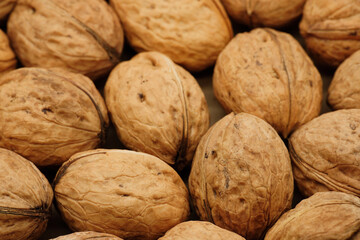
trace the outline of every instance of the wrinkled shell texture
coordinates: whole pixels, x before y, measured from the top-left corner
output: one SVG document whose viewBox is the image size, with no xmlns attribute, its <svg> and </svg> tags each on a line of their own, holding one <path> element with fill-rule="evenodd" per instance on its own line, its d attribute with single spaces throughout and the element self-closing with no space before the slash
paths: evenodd
<svg viewBox="0 0 360 240">
<path fill-rule="evenodd" d="M 325 191 L 340 191 L 353 194 L 360 197 L 360 160 L 359 156 L 360 150 L 359 146 L 360 126 L 360 109 L 353 109 L 349 110 L 340 110 L 324 114 L 308 123 L 293 133 L 289 140 L 290 155 L 292 159 L 294 171 L 294 177 L 301 192 L 306 196 L 310 196 L 316 192 Z"/>
<path fill-rule="evenodd" d="M 317 116 L 320 112 L 322 96 L 322 82 L 320 74 L 299 44 L 291 35 L 266 28 L 264 29 L 256 29 L 248 33 L 238 34 L 227 46 L 219 56 L 214 70 L 213 83 L 214 94 L 220 103 L 227 111 L 242 112 L 250 113 L 263 119 L 272 125 L 282 136 L 286 137 L 295 129 Z"/>
<path fill-rule="evenodd" d="M 123 25 L 129 43 L 138 51 L 157 51 L 165 54 L 170 57 L 173 61 L 183 66 L 191 71 L 200 71 L 214 64 L 218 55 L 233 36 L 231 24 L 225 11 L 219 0 L 198 0 L 200 1 L 186 0 L 181 1 L 175 0 L 111 0 L 110 2 L 118 14 Z"/>
<path fill-rule="evenodd" d="M 305 5 L 303 13 L 303 17 L 300 23 L 300 33 L 305 38 L 306 46 L 316 60 L 331 66 L 337 66 L 354 52 L 360 49 L 360 1 L 356 0 L 308 0 Z"/>
<path fill-rule="evenodd" d="M 17 0 L 1 0 L 0 3 L 0 20 L 1 20 L 5 19 L 12 10 L 14 7 Z"/>
<path fill-rule="evenodd" d="M 341 240 L 355 240 L 360 239 L 360 199 L 354 196 L 348 194 L 337 192 L 322 192 L 314 195 L 309 198 L 302 200 L 295 208 L 284 214 L 268 232 L 264 240 L 281 239 L 314 240 L 332 239 Z"/>
<path fill-rule="evenodd" d="M 77 232 L 70 234 L 62 236 L 52 239 L 53 240 L 120 240 L 122 239 L 114 235 L 103 233 L 95 232 L 91 231 L 87 231 L 85 232 Z"/>
<path fill-rule="evenodd" d="M 336 71 L 328 90 L 328 102 L 333 109 L 348 109 L 355 108 L 360 109 L 360 50 L 352 55 L 341 64 Z"/>
<path fill-rule="evenodd" d="M 110 233 L 126 239 L 157 239 L 175 225 L 186 220 L 189 213 L 188 191 L 180 176 L 168 165 L 160 159 L 147 154 L 124 150 L 104 150 L 98 149 L 76 154 L 60 168 L 54 181 L 55 185 L 55 195 L 58 207 L 64 220 L 72 230 L 81 231 L 87 230 Z"/>
<path fill-rule="evenodd" d="M 10 40 L 15 51 L 24 66 L 31 67 L 60 67 L 70 71 L 84 74 L 95 79 L 107 73 L 119 60 L 123 45 L 123 31 L 116 14 L 106 2 L 102 0 L 19 0 L 8 21 L 7 29 Z"/>
<path fill-rule="evenodd" d="M 16 65 L 16 57 L 10 46 L 8 38 L 5 33 L 1 30 L 0 31 L 0 76 L 5 72 L 15 69 Z"/>
<path fill-rule="evenodd" d="M 235 233 L 221 228 L 217 226 L 212 223 L 204 221 L 187 221 L 189 222 L 184 222 L 177 225 L 173 228 L 168 231 L 163 237 L 159 238 L 159 240 L 205 240 L 203 239 L 210 240 L 246 240 L 239 235 Z"/>
<path fill-rule="evenodd" d="M 29 161 L 14 152 L 0 148 L 0 199 L 0 239 L 13 240 L 36 240 L 45 231 L 50 214 L 50 209 L 53 197 L 53 191 L 48 181 L 42 173 Z"/>
<path fill-rule="evenodd" d="M 209 126 L 209 112 L 205 97 L 195 78 L 181 67 L 175 64 L 163 54 L 155 52 L 145 52 L 137 55 L 129 61 L 120 63 L 111 73 L 105 87 L 105 99 L 119 138 L 127 147 L 134 150 L 148 153 L 156 156 L 170 164 L 174 164 L 179 170 L 192 160 L 197 145 Z"/>
<path fill-rule="evenodd" d="M 264 121 L 252 115 L 244 113 L 237 114 L 231 113 L 216 123 L 204 136 L 200 142 L 195 155 L 189 179 L 189 187 L 194 206 L 201 220 L 210 221 L 223 228 L 236 232 L 248 240 L 260 238 L 268 226 L 272 225 L 284 211 L 290 208 L 293 194 L 293 180 L 290 159 L 286 147 L 274 129 Z"/>
<path fill-rule="evenodd" d="M 33 162 L 38 166 L 59 165 L 64 162 L 75 153 L 97 147 L 103 138 L 105 127 L 109 122 L 104 101 L 91 80 L 85 76 L 60 70 L 49 70 L 38 68 L 21 68 L 7 73 L 0 78 L 0 146 L 14 151 Z"/>
<path fill-rule="evenodd" d="M 297 18 L 302 14 L 303 7 L 306 1 L 307 0 L 294 0 L 290 1 L 286 0 L 221 0 L 224 6 L 231 18 L 240 23 L 247 25 L 251 27 L 265 26 L 272 27 L 281 27 L 287 25 Z"/>
</svg>

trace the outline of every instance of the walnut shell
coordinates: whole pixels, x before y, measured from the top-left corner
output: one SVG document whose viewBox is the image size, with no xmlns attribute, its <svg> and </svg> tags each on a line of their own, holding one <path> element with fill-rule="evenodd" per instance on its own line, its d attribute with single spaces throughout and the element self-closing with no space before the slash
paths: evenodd
<svg viewBox="0 0 360 240">
<path fill-rule="evenodd" d="M 356 108 L 360 109 L 360 50 L 358 50 L 341 64 L 336 71 L 328 90 L 328 102 L 333 109 L 345 109 Z"/>
<path fill-rule="evenodd" d="M 0 239 L 13 240 L 34 240 L 39 238 L 41 234 L 45 231 L 50 214 L 53 196 L 53 192 L 49 183 L 45 177 L 34 165 L 34 164 L 15 153 L 6 149 L 0 148 L 0 209 Z"/>
<path fill-rule="evenodd" d="M 313 240 L 334 239 L 341 240 L 360 239 L 360 199 L 354 196 L 348 194 L 337 192 L 321 192 L 303 200 L 293 209 L 283 215 L 268 232 L 264 240 L 281 239 Z"/>
<path fill-rule="evenodd" d="M 210 240 L 245 240 L 244 238 L 237 234 L 227 230 L 219 227 L 209 222 L 203 221 L 187 221 L 189 222 L 184 222 L 177 225 L 168 231 L 167 231 L 165 235 L 158 240 L 205 240 L 203 239 Z"/>
<path fill-rule="evenodd" d="M 258 116 L 272 125 L 285 138 L 295 129 L 318 115 L 321 109 L 322 93 L 322 82 L 320 74 L 299 44 L 291 35 L 266 28 L 252 30 L 251 32 L 238 34 L 226 47 L 219 56 L 214 70 L 213 83 L 214 94 L 226 111 L 245 112 Z"/>
<path fill-rule="evenodd" d="M 289 148 L 290 154 L 293 164 L 294 177 L 297 183 L 299 190 L 306 196 L 310 196 L 316 192 L 325 191 L 339 191 L 349 193 L 360 197 L 360 160 L 359 156 L 360 150 L 359 144 L 360 128 L 360 109 L 353 109 L 349 110 L 340 110 L 324 114 L 319 117 L 314 119 L 293 133 L 289 140 Z"/>
<path fill-rule="evenodd" d="M 270 27 L 281 27 L 285 26 L 289 24 L 299 17 L 302 13 L 303 7 L 306 1 L 306 0 L 258 0 L 221 0 L 225 8 L 232 19 L 239 23 L 247 25 L 251 27 L 267 26 Z"/>
<path fill-rule="evenodd" d="M 291 207 L 293 192 L 293 180 L 290 160 L 287 149 L 281 139 L 273 128 L 263 120 L 255 116 L 244 113 L 237 114 L 231 113 L 211 127 L 201 140 L 195 154 L 189 180 L 189 188 L 195 209 L 201 220 L 210 221 L 221 227 L 235 232 L 249 240 L 258 239 L 263 235 L 265 230 L 275 222 L 285 210 Z"/>
<path fill-rule="evenodd" d="M 134 150 L 148 153 L 156 156 L 180 170 L 192 160 L 197 145 L 209 126 L 209 113 L 205 97 L 195 78 L 181 67 L 175 64 L 163 54 L 155 52 L 145 52 L 137 55 L 130 60 L 119 64 L 110 74 L 104 90 L 106 102 L 118 135 L 123 144 Z"/>
<path fill-rule="evenodd" d="M 59 169 L 54 181 L 54 188 L 57 205 L 63 218 L 72 230 L 79 231 L 89 230 L 110 233 L 126 239 L 157 239 L 168 230 L 188 217 L 189 212 L 188 191 L 180 176 L 166 163 L 155 157 L 147 154 L 124 150 L 110 150 L 98 149 L 76 154 Z"/>
<path fill-rule="evenodd" d="M 13 9 L 17 1 L 18 0 L 1 0 L 0 3 L 0 20 L 2 20 L 6 19 L 9 14 Z M 1 53 L 0 55 L 1 57 Z"/>
<path fill-rule="evenodd" d="M 121 240 L 121 238 L 111 234 L 102 233 L 90 231 L 86 231 L 84 232 L 77 232 L 70 234 L 62 236 L 52 239 L 53 240 Z"/>
<path fill-rule="evenodd" d="M 9 44 L 9 41 L 7 36 L 0 28 L 0 76 L 4 73 L 13 69 L 15 69 L 17 61 L 16 62 L 16 57 Z"/>
<path fill-rule="evenodd" d="M 108 124 L 107 110 L 103 99 L 90 79 L 80 74 L 71 73 L 60 69 L 22 68 L 4 74 L 0 79 L 0 146 L 14 151 L 33 162 L 38 166 L 59 165 L 64 162 L 74 153 L 94 148 L 98 146 L 104 138 L 105 129 Z"/>
<path fill-rule="evenodd" d="M 16 53 L 23 65 L 29 67 L 60 67 L 70 71 L 84 74 L 94 79 L 98 78 L 107 73 L 120 61 L 120 56 L 123 46 L 123 31 L 118 18 L 106 1 L 100 0 L 18 0 L 17 4 L 9 18 L 7 28 L 9 38 Z"/>
<path fill-rule="evenodd" d="M 124 28 L 126 36 L 131 46 L 138 52 L 145 51 L 158 51 L 168 56 L 175 62 L 183 66 L 191 71 L 200 71 L 214 64 L 218 55 L 225 46 L 231 39 L 233 35 L 231 24 L 220 0 L 200 0 L 196 1 L 190 0 L 177 1 L 157 0 L 109 0 L 120 18 Z"/>
<path fill-rule="evenodd" d="M 332 66 L 337 66 L 354 52 L 360 49 L 360 2 L 357 0 L 307 0 L 307 1 L 304 7 L 302 19 L 300 23 L 300 34 L 304 37 L 307 48 L 315 59 L 320 62 Z"/>
</svg>

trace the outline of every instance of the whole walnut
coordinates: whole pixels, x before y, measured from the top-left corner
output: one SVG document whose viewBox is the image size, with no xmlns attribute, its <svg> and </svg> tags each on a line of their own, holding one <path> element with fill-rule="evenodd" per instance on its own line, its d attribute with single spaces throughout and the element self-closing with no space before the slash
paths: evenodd
<svg viewBox="0 0 360 240">
<path fill-rule="evenodd" d="M 0 3 L 0 20 L 2 20 L 6 19 L 9 14 L 13 9 L 17 1 L 18 0 L 1 0 Z"/>
<path fill-rule="evenodd" d="M 210 128 L 201 140 L 195 154 L 189 180 L 189 188 L 195 209 L 201 220 L 210 221 L 221 227 L 235 232 L 249 240 L 258 239 L 265 234 L 265 230 L 274 223 L 281 215 L 285 211 L 291 207 L 293 192 L 293 178 L 289 154 L 282 140 L 273 128 L 263 120 L 255 116 L 244 113 L 237 114 L 231 113 L 223 118 Z"/>
<path fill-rule="evenodd" d="M 105 129 L 109 122 L 104 101 L 91 80 L 85 76 L 58 69 L 26 68 L 21 68 L 4 74 L 0 79 L 0 146 L 14 151 L 33 162 L 38 166 L 59 165 L 64 162 L 75 153 L 97 147 L 104 140 Z"/>
<path fill-rule="evenodd" d="M 97 149 L 76 154 L 59 169 L 54 181 L 54 191 L 58 208 L 64 220 L 73 231 L 92 231 L 105 232 L 116 235 L 125 239 L 157 239 L 168 230 L 179 223 L 186 220 L 189 214 L 188 191 L 180 176 L 166 163 L 152 155 L 125 150 L 113 150 Z"/>
<path fill-rule="evenodd" d="M 302 13 L 303 7 L 306 1 L 306 0 L 259 0 L 255 1 L 245 0 L 221 0 L 225 8 L 232 19 L 239 23 L 247 25 L 251 27 L 267 26 L 268 27 L 281 27 L 285 26 L 289 24 L 299 17 Z"/>
<path fill-rule="evenodd" d="M 335 192 L 324 192 L 320 193 L 317 193 L 310 197 L 301 201 L 295 208 L 282 215 L 281 217 L 269 231 L 266 235 L 265 240 L 282 239 L 313 240 L 333 239 L 340 240 L 353 240 L 360 239 L 360 199 L 354 196 L 345 193 Z"/>
<path fill-rule="evenodd" d="M 0 76 L 5 72 L 9 71 L 10 70 L 15 69 L 17 61 L 16 62 L 16 57 L 9 44 L 9 42 L 8 38 L 4 32 L 0 29 Z"/>
<path fill-rule="evenodd" d="M 126 36 L 131 46 L 138 52 L 145 51 L 158 51 L 168 56 L 175 62 L 183 66 L 191 71 L 200 71 L 214 64 L 218 55 L 233 36 L 232 26 L 220 0 L 184 0 L 180 1 L 174 0 L 170 1 L 166 0 L 110 0 L 110 2 L 120 18 L 124 28 Z"/>
<path fill-rule="evenodd" d="M 333 109 L 345 109 L 356 108 L 360 109 L 360 50 L 358 50 L 341 64 L 336 71 L 328 90 L 328 102 Z"/>
<path fill-rule="evenodd" d="M 226 111 L 245 112 L 258 116 L 269 123 L 285 138 L 295 129 L 317 116 L 321 110 L 322 92 L 322 82 L 320 74 L 297 41 L 289 34 L 266 28 L 259 28 L 247 33 L 240 33 L 229 43 L 219 56 L 214 70 L 213 81 L 214 94 Z"/>
<path fill-rule="evenodd" d="M 123 144 L 134 150 L 151 154 L 156 156 L 180 170 L 192 160 L 196 147 L 202 135 L 204 135 L 209 126 L 209 113 L 205 97 L 195 78 L 181 67 L 175 64 L 163 54 L 155 52 L 145 52 L 137 55 L 129 61 L 120 63 L 110 74 L 104 90 L 106 102 L 118 135 Z"/>
<path fill-rule="evenodd" d="M 34 240 L 39 238 L 41 234 L 45 231 L 50 214 L 53 196 L 53 192 L 49 183 L 45 177 L 34 165 L 34 164 L 15 153 L 6 149 L 0 148 L 0 224 L 0 239 L 9 240 Z"/>
<path fill-rule="evenodd" d="M 360 1 L 356 0 L 307 0 L 303 12 L 303 16 L 300 25 L 300 34 L 304 37 L 306 45 L 308 49 L 316 60 L 321 63 L 332 66 L 337 66 L 354 52 L 360 49 Z"/>
<path fill-rule="evenodd" d="M 12 45 L 17 55 L 24 66 L 29 67 L 60 67 L 70 71 L 84 74 L 93 79 L 99 78 L 109 72 L 120 60 L 120 56 L 123 46 L 123 31 L 118 18 L 110 6 L 103 0 L 17 0 L 17 4 L 9 18 L 7 28 L 8 35 Z"/>
<path fill-rule="evenodd" d="M 121 238 L 111 234 L 95 232 L 91 231 L 85 231 L 83 232 L 77 232 L 70 234 L 62 236 L 52 239 L 53 240 L 121 240 Z"/>
</svg>

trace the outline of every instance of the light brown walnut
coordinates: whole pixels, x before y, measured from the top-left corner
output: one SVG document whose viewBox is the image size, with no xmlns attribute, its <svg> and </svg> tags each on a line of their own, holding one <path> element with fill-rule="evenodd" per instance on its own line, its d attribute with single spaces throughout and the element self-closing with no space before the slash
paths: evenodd
<svg viewBox="0 0 360 240">
<path fill-rule="evenodd" d="M 0 29 L 0 76 L 4 73 L 11 70 L 15 69 L 17 61 L 14 53 L 10 46 L 8 38 L 6 34 Z"/>
<path fill-rule="evenodd" d="M 82 232 L 77 232 L 70 234 L 66 235 L 51 239 L 52 240 L 122 240 L 122 239 L 116 236 L 111 234 L 95 232 L 91 231 L 86 231 Z"/>
<path fill-rule="evenodd" d="M 17 1 L 18 0 L 1 0 L 0 3 L 0 20 L 3 20 L 7 18 L 9 14 L 13 9 Z"/>
</svg>

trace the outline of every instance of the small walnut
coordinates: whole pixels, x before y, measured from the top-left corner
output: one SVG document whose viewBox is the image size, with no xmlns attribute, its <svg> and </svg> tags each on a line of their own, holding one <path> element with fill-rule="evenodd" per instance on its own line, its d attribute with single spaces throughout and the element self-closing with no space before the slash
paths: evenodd
<svg viewBox="0 0 360 240">
<path fill-rule="evenodd" d="M 337 66 L 354 52 L 360 49 L 360 0 L 308 0 L 304 6 L 303 17 L 300 23 L 300 33 L 305 39 L 306 45 L 311 54 L 318 62 L 333 66 Z"/>
<path fill-rule="evenodd" d="M 218 55 L 228 42 L 232 39 L 233 33 L 230 21 L 220 1 L 221 0 L 185 0 L 179 1 L 157 0 L 110 0 L 111 4 L 114 8 L 121 20 L 128 40 L 131 46 L 137 51 L 158 51 L 168 56 L 175 62 L 183 66 L 191 71 L 200 71 L 214 64 Z"/>
<path fill-rule="evenodd" d="M 90 231 L 86 231 L 84 232 L 77 232 L 70 234 L 62 236 L 52 239 L 50 240 L 121 240 L 121 238 L 111 234 L 102 233 Z"/>
<path fill-rule="evenodd" d="M 0 76 L 4 73 L 10 70 L 15 69 L 16 65 L 16 57 L 11 48 L 9 44 L 9 42 L 8 38 L 4 32 L 0 29 Z"/>
<path fill-rule="evenodd" d="M 18 0 L 1 0 L 0 3 L 0 20 L 2 20 L 6 19 L 9 14 L 13 9 L 17 1 Z M 1 53 L 0 55 L 1 57 Z"/>
<path fill-rule="evenodd" d="M 354 196 L 348 194 L 337 192 L 321 192 L 303 200 L 293 209 L 283 215 L 268 232 L 266 235 L 265 240 L 292 239 L 304 240 L 313 239 L 323 239 L 352 240 L 360 239 L 360 199 Z"/>
<path fill-rule="evenodd" d="M 258 239 L 265 233 L 264 231 L 276 221 L 284 211 L 291 207 L 293 192 L 293 179 L 290 159 L 286 148 L 282 140 L 271 126 L 261 119 L 252 115 L 244 113 L 237 114 L 231 113 L 211 127 L 201 140 L 195 154 L 189 180 L 189 188 L 196 211 L 202 220 L 210 221 L 221 227 L 235 232 L 249 240 Z"/>
<path fill-rule="evenodd" d="M 129 61 L 120 63 L 111 73 L 105 87 L 105 99 L 119 138 L 127 147 L 134 150 L 148 153 L 156 156 L 180 170 L 192 160 L 196 147 L 209 126 L 209 114 L 206 100 L 202 91 L 196 80 L 193 76 L 181 67 L 175 64 L 163 54 L 155 52 L 145 52 L 137 55 Z"/>
<path fill-rule="evenodd" d="M 360 109 L 340 110 L 324 114 L 319 117 L 314 119 L 293 133 L 289 140 L 290 155 L 293 163 L 294 177 L 297 183 L 299 190 L 306 196 L 310 196 L 316 192 L 325 191 L 339 191 L 349 193 L 360 197 L 360 160 L 359 156 L 360 150 L 359 144 L 360 128 Z"/>
<path fill-rule="evenodd" d="M 0 224 L 0 239 L 13 240 L 34 240 L 39 238 L 41 234 L 45 231 L 50 214 L 53 196 L 53 192 L 49 183 L 45 177 L 34 165 L 34 164 L 15 153 L 6 149 L 0 148 Z"/>
<path fill-rule="evenodd" d="M 0 146 L 14 151 L 33 162 L 38 166 L 59 165 L 65 161 L 76 152 L 92 149 L 98 146 L 104 138 L 105 129 L 108 124 L 108 119 L 106 107 L 104 101 L 91 80 L 83 75 L 68 72 L 58 69 L 49 70 L 40 68 L 21 68 L 4 74 L 0 79 Z"/>
<path fill-rule="evenodd" d="M 291 35 L 270 29 L 254 29 L 249 33 L 242 33 L 237 35 L 220 54 L 215 67 L 213 79 L 214 94 L 224 108 L 229 112 L 246 112 L 262 118 L 269 123 L 285 138 L 295 129 L 317 116 L 321 110 L 322 90 L 322 82 L 320 74 L 299 44 Z"/>
<path fill-rule="evenodd" d="M 59 169 L 54 181 L 55 196 L 58 208 L 64 220 L 72 230 L 79 231 L 87 230 L 110 233 L 126 239 L 139 239 L 150 240 L 159 238 L 168 230 L 179 223 L 186 220 L 189 214 L 188 190 L 180 177 L 171 167 L 161 160 L 148 154 L 124 150 L 112 150 L 98 149 L 76 154 Z"/>
<path fill-rule="evenodd" d="M 123 31 L 118 18 L 110 6 L 103 0 L 18 0 L 15 8 L 9 18 L 7 28 L 8 35 L 12 45 L 17 55 L 24 66 L 31 67 L 60 67 L 70 71 L 84 74 L 94 79 L 102 76 L 109 72 L 120 60 L 120 56 L 123 46 Z"/>
</svg>

